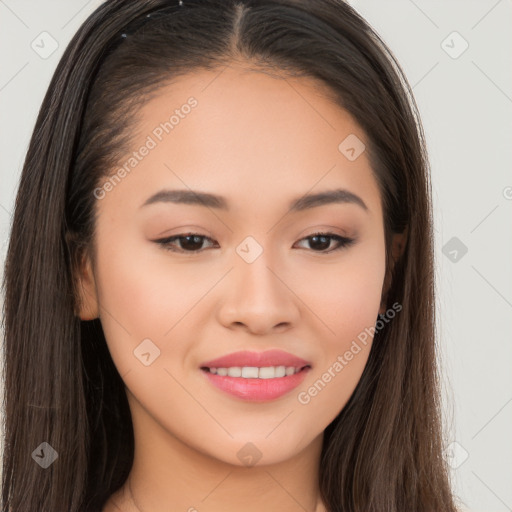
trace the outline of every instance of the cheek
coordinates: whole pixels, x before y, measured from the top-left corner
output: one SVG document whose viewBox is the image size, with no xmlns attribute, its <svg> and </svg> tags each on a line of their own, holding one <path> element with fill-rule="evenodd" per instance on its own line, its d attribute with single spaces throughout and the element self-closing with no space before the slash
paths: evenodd
<svg viewBox="0 0 512 512">
<path fill-rule="evenodd" d="M 297 394 L 297 401 L 304 409 L 305 414 L 313 414 L 319 424 L 326 425 L 332 421 L 346 404 L 359 382 L 369 355 L 381 300 L 382 287 L 385 273 L 385 250 L 383 243 L 373 245 L 371 249 L 355 251 L 343 259 L 343 263 L 335 266 L 316 267 L 307 286 L 303 288 L 302 295 L 315 314 L 319 346 L 319 360 Z"/>
<path fill-rule="evenodd" d="M 133 366 L 133 350 L 147 337 L 160 346 L 165 333 L 183 316 L 185 306 L 188 302 L 186 297 L 188 288 L 178 272 L 176 279 L 163 285 L 164 276 L 144 255 L 147 248 L 142 244 L 123 237 L 121 233 L 114 233 L 108 237 L 100 232 L 98 236 L 98 250 L 96 270 L 96 278 L 102 327 L 112 356 L 118 365 L 124 367 Z"/>
<path fill-rule="evenodd" d="M 98 239 L 97 277 L 100 302 L 106 313 L 110 312 L 113 317 L 129 330 L 136 329 L 143 325 L 154 326 L 159 313 L 164 307 L 168 315 L 172 315 L 176 305 L 184 304 L 179 300 L 194 286 L 185 283 L 185 276 L 179 271 L 173 273 L 173 279 L 169 280 L 169 269 L 165 270 L 161 263 L 163 257 L 155 258 L 152 254 L 157 254 L 152 244 L 135 236 L 112 229 L 108 234 L 99 232 Z M 173 317 L 169 316 L 166 323 L 171 322 Z"/>
<path fill-rule="evenodd" d="M 125 236 L 121 233 L 110 232 L 108 236 L 98 233 L 98 252 L 96 273 L 101 321 L 108 347 L 121 375 L 131 369 L 139 367 L 139 361 L 134 358 L 134 350 L 146 339 L 150 339 L 161 351 L 161 357 L 155 360 L 156 366 L 163 364 L 166 347 L 172 342 L 173 359 L 181 361 L 185 358 L 188 350 L 187 342 L 191 329 L 200 329 L 194 319 L 204 298 L 223 272 L 212 271 L 211 263 L 191 263 L 168 256 L 164 249 L 132 236 Z"/>
<path fill-rule="evenodd" d="M 385 272 L 385 250 L 383 245 L 374 242 L 364 247 L 355 248 L 345 254 L 334 264 L 313 264 L 302 267 L 300 273 L 301 277 L 295 289 L 313 313 L 319 325 L 323 325 L 323 339 L 326 343 L 326 348 L 332 347 L 339 349 L 366 328 L 375 325 L 380 305 Z"/>
</svg>

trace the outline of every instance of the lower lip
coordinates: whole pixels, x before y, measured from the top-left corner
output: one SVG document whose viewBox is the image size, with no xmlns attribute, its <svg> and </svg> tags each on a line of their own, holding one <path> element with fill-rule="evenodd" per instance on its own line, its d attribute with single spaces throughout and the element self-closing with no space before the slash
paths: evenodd
<svg viewBox="0 0 512 512">
<path fill-rule="evenodd" d="M 267 401 L 279 398 L 292 390 L 301 384 L 311 367 L 306 367 L 294 375 L 268 379 L 249 378 L 222 376 L 217 375 L 205 370 L 201 370 L 213 385 L 219 389 L 233 396 L 249 401 Z"/>
</svg>

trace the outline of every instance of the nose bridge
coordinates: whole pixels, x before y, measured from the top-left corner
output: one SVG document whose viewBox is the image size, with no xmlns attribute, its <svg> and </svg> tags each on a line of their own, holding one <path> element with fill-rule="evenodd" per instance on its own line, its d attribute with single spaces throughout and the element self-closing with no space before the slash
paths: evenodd
<svg viewBox="0 0 512 512">
<path fill-rule="evenodd" d="M 272 300 L 283 292 L 281 288 L 283 285 L 275 275 L 276 259 L 272 249 L 265 247 L 252 236 L 248 236 L 239 245 L 236 249 L 237 256 L 234 271 L 237 282 L 237 289 L 240 299 L 243 299 L 245 295 L 251 295 L 250 299 L 254 301 L 262 300 L 263 302 Z"/>
<path fill-rule="evenodd" d="M 221 320 L 226 326 L 234 324 L 243 324 L 251 330 L 263 332 L 277 325 L 293 323 L 297 317 L 297 310 L 293 298 L 293 294 L 283 281 L 275 252 L 266 248 L 253 237 L 248 237 L 237 246 L 233 270 L 230 274 L 229 292 L 225 295 L 221 310 Z"/>
</svg>

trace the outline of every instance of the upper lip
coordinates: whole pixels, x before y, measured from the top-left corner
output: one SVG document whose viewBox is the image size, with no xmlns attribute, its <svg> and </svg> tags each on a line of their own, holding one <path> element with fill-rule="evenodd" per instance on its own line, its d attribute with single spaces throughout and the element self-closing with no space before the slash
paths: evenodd
<svg viewBox="0 0 512 512">
<path fill-rule="evenodd" d="M 249 367 L 259 367 L 282 366 L 300 368 L 306 366 L 310 366 L 309 362 L 290 353 L 280 350 L 269 350 L 264 352 L 246 351 L 239 351 L 211 360 L 204 362 L 199 366 L 210 368 Z"/>
</svg>

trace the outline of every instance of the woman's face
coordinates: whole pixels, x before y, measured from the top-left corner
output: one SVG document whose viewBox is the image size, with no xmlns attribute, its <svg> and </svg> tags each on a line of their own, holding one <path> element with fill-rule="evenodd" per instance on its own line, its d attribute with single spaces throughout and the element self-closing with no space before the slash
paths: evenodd
<svg viewBox="0 0 512 512">
<path fill-rule="evenodd" d="M 202 71 L 184 76 L 164 88 L 142 108 L 132 149 L 113 171 L 117 176 L 101 183 L 95 192 L 98 209 L 95 264 L 85 266 L 81 278 L 84 289 L 82 319 L 99 316 L 112 358 L 126 385 L 135 431 L 143 432 L 147 443 L 164 438 L 233 465 L 269 464 L 291 458 L 322 437 L 323 431 L 342 409 L 358 384 L 373 341 L 369 331 L 385 308 L 381 303 L 385 274 L 384 222 L 380 195 L 364 147 L 366 136 L 348 113 L 329 100 L 318 83 L 308 78 L 282 79 L 234 66 L 220 71 Z M 212 361 L 235 353 L 231 360 Z M 317 233 L 330 233 L 330 237 L 313 237 Z M 324 199 L 307 199 L 325 193 Z"/>
</svg>

